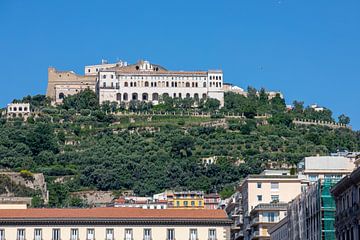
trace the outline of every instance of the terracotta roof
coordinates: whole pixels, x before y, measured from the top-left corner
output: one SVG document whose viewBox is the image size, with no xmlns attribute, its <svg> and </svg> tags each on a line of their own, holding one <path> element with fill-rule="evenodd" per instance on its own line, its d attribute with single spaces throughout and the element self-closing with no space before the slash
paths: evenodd
<svg viewBox="0 0 360 240">
<path fill-rule="evenodd" d="M 224 210 L 193 209 L 162 209 L 158 210 L 152 209 L 130 208 L 112 208 L 107 208 L 74 209 L 48 209 L 50 208 L 38 209 L 33 208 L 27 209 L 22 209 L 0 210 L 0 219 L 73 219 L 159 219 L 157 220 L 166 219 L 170 219 L 179 220 L 183 219 L 196 220 L 227 220 L 228 218 Z"/>
</svg>

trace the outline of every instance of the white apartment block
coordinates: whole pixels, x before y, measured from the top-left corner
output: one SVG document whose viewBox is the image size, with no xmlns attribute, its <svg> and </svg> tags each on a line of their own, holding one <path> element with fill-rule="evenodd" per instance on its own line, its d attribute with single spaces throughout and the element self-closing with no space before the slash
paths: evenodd
<svg viewBox="0 0 360 240">
<path fill-rule="evenodd" d="M 100 104 L 106 101 L 113 102 L 128 102 L 132 100 L 146 101 L 150 101 L 157 105 L 165 95 L 174 98 L 190 98 L 199 99 L 214 98 L 220 101 L 222 107 L 224 103 L 223 74 L 221 70 L 197 71 L 170 71 L 159 65 L 152 64 L 147 61 L 139 61 L 138 63 L 130 65 L 125 64 L 121 64 L 98 71 L 98 91 Z M 87 71 L 94 68 L 88 66 Z"/>
</svg>

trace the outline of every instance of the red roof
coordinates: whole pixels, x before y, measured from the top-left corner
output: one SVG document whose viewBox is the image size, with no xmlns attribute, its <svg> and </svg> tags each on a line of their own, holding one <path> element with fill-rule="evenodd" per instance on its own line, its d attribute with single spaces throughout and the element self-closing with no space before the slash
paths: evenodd
<svg viewBox="0 0 360 240">
<path fill-rule="evenodd" d="M 152 209 L 130 208 L 101 208 L 79 209 L 55 209 L 45 208 L 41 209 L 31 208 L 29 209 L 22 209 L 0 210 L 0 219 L 54 219 L 58 218 L 65 219 L 95 219 L 93 218 L 100 219 L 153 219 L 179 219 L 210 220 L 212 219 L 227 220 L 228 218 L 224 210 L 194 209 Z"/>
</svg>

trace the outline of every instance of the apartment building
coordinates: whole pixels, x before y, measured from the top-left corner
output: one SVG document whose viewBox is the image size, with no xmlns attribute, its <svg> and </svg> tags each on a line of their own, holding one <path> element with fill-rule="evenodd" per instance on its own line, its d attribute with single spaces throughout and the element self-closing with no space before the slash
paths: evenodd
<svg viewBox="0 0 360 240">
<path fill-rule="evenodd" d="M 207 209 L 218 209 L 221 199 L 220 195 L 216 193 L 211 193 L 209 194 L 205 194 L 204 197 L 204 208 Z"/>
<path fill-rule="evenodd" d="M 115 207 L 125 207 L 134 208 L 153 209 L 166 209 L 168 205 L 166 200 L 154 200 L 150 197 L 146 197 L 128 196 L 123 196 L 113 200 L 110 206 Z"/>
<path fill-rule="evenodd" d="M 257 205 L 250 213 L 251 217 L 250 226 L 253 230 L 251 233 L 250 238 L 253 239 L 266 240 L 270 240 L 270 236 L 269 229 L 278 223 L 282 219 L 286 216 L 287 212 L 287 208 L 288 204 L 286 203 L 278 203 L 266 203 Z"/>
<path fill-rule="evenodd" d="M 286 204 L 292 200 L 301 193 L 301 180 L 296 176 L 288 175 L 290 171 L 278 171 L 273 170 L 269 171 L 266 171 L 259 175 L 249 175 L 240 185 L 238 189 L 242 197 L 243 224 L 241 229 L 243 232 L 245 240 L 262 238 L 263 239 L 269 239 L 268 228 L 272 225 L 279 221 L 285 216 L 284 211 L 284 204 Z M 263 220 L 262 224 L 253 224 L 259 215 Z M 267 204 L 274 204 L 272 205 L 265 205 Z"/>
<path fill-rule="evenodd" d="M 345 177 L 341 180 L 331 189 L 331 193 L 334 197 L 336 206 L 335 227 L 335 231 L 336 239 L 341 240 L 360 239 L 360 178 L 360 168 L 358 168 L 349 175 Z"/>
<path fill-rule="evenodd" d="M 231 239 L 237 240 L 241 240 L 244 238 L 243 223 L 242 199 L 240 192 L 235 192 L 231 197 L 223 201 L 227 201 L 224 203 L 225 207 L 226 208 L 224 208 L 229 217 L 232 221 L 233 222 L 230 229 L 231 234 Z"/>
<path fill-rule="evenodd" d="M 331 187 L 335 185 L 338 180 L 336 179 L 327 179 L 318 180 L 318 181 L 312 184 L 289 204 L 287 212 L 287 217 L 288 221 L 287 226 L 289 231 L 288 239 L 293 240 L 309 239 L 314 240 L 320 240 L 324 239 L 331 240 L 335 240 L 335 232 L 334 228 L 335 214 L 335 205 L 334 198 L 331 196 L 330 191 Z M 273 231 L 273 234 L 277 234 L 277 231 Z"/>
<path fill-rule="evenodd" d="M 354 159 L 344 156 L 337 156 L 332 155 L 330 156 L 317 156 L 305 157 L 298 165 L 299 177 L 303 179 L 305 183 L 307 181 L 311 183 L 317 182 L 320 179 L 336 179 L 338 180 L 350 173 L 354 170 L 355 166 Z"/>
<path fill-rule="evenodd" d="M 167 194 L 168 207 L 171 208 L 196 208 L 201 209 L 205 208 L 204 201 L 204 192 L 200 191 L 187 191 L 173 192 L 169 191 Z"/>
<path fill-rule="evenodd" d="M 90 209 L 22 209 L 0 210 L 0 240 L 24 240 L 28 239 L 41 240 L 77 240 L 81 239 L 92 240 L 98 239 L 113 240 L 119 239 L 130 240 L 144 240 L 161 239 L 172 240 L 186 238 L 190 240 L 206 239 L 211 240 L 228 240 L 230 237 L 230 226 L 231 222 L 223 210 L 201 210 L 175 209 L 153 210 L 134 208 L 94 208 Z"/>
<path fill-rule="evenodd" d="M 289 240 L 289 236 L 288 221 L 288 217 L 286 216 L 279 222 L 271 227 L 268 232 L 270 235 L 270 239 L 273 240 Z"/>
</svg>

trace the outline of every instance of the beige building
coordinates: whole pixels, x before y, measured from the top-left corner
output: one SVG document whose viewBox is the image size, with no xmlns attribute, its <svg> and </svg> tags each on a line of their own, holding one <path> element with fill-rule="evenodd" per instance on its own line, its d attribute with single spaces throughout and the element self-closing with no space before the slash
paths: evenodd
<svg viewBox="0 0 360 240">
<path fill-rule="evenodd" d="M 266 203 L 264 204 L 260 204 L 255 207 L 250 213 L 251 217 L 250 228 L 254 229 L 251 234 L 251 239 L 270 240 L 270 236 L 269 229 L 278 223 L 282 219 L 286 216 L 287 208 L 287 203 Z"/>
<path fill-rule="evenodd" d="M 87 75 L 83 76 L 77 74 L 72 71 L 59 71 L 52 67 L 48 67 L 48 84 L 47 89 L 46 96 L 50 97 L 52 103 L 58 104 L 62 102 L 65 96 L 74 95 L 85 89 L 90 89 L 96 92 L 96 76 L 91 75 Z"/>
<path fill-rule="evenodd" d="M 168 240 L 183 239 L 196 240 L 200 239 L 215 240 L 225 240 L 229 239 L 229 230 L 231 222 L 227 217 L 223 210 L 195 210 L 175 209 L 151 210 L 136 208 L 95 208 L 91 209 L 36 209 L 0 210 L 0 240 L 24 240 L 28 239 L 35 240 L 93 240 L 97 239 L 114 240 L 122 239 L 125 240 L 141 240 L 164 239 Z"/>
<path fill-rule="evenodd" d="M 240 185 L 239 190 L 242 196 L 243 224 L 244 239 L 269 239 L 269 235 L 267 231 L 271 225 L 275 224 L 285 216 L 283 206 L 284 202 L 286 204 L 294 199 L 298 195 L 301 193 L 301 180 L 296 176 L 289 175 L 288 171 L 277 171 L 271 170 L 258 175 L 250 175 L 244 179 L 243 183 Z M 263 217 L 267 216 L 269 220 L 268 223 L 254 225 L 253 222 L 257 219 L 257 215 Z M 268 206 L 268 210 L 264 209 Z"/>
</svg>

